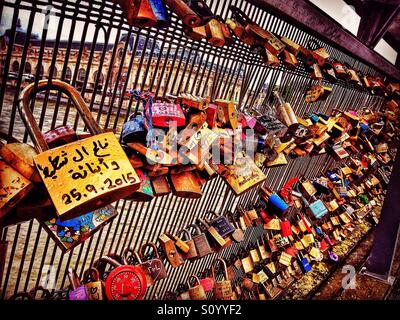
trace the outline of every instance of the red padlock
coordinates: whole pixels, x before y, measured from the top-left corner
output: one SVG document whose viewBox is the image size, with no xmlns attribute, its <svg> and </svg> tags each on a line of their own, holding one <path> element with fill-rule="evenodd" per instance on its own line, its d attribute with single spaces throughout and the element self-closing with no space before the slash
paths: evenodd
<svg viewBox="0 0 400 320">
<path fill-rule="evenodd" d="M 285 219 L 286 220 L 284 220 L 280 222 L 281 234 L 284 237 L 290 236 L 292 235 L 292 231 L 290 221 L 289 221 Z"/>
<path fill-rule="evenodd" d="M 134 266 L 130 265 L 123 265 L 116 260 L 108 256 L 104 256 L 95 262 L 95 267 L 99 270 L 99 265 L 108 263 L 115 267 L 108 275 L 105 283 L 106 295 L 109 300 L 142 300 L 146 292 L 147 288 L 146 276 L 142 269 L 139 265 Z"/>
</svg>

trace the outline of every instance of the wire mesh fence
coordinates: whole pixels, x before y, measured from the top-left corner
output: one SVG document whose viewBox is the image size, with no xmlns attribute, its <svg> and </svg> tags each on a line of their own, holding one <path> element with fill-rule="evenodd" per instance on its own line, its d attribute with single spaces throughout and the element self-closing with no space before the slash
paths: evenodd
<svg viewBox="0 0 400 320">
<path fill-rule="evenodd" d="M 358 110 L 365 105 L 379 110 L 383 102 L 382 98 L 374 96 L 341 80 L 331 86 L 334 90 L 327 100 L 311 104 L 304 102 L 305 89 L 314 82 L 302 66 L 290 71 L 283 67 L 270 68 L 247 46 L 237 41 L 230 47 L 213 47 L 206 42 L 197 42 L 185 36 L 181 22 L 173 15 L 171 26 L 166 29 L 140 29 L 127 25 L 118 6 L 109 0 L 41 1 L 6 0 L 0 3 L 0 13 L 4 30 L 0 44 L 0 71 L 2 75 L 0 91 L 0 128 L 11 136 L 29 142 L 28 136 L 17 112 L 16 104 L 19 92 L 30 80 L 36 83 L 41 79 L 61 79 L 78 88 L 101 127 L 114 129 L 117 135 L 130 114 L 141 111 L 137 102 L 126 94 L 130 89 L 149 90 L 159 97 L 186 92 L 204 96 L 212 95 L 219 98 L 239 100 L 239 107 L 256 105 L 262 113 L 268 105 L 278 103 L 272 99 L 272 91 L 276 85 L 286 90 L 285 98 L 293 107 L 297 115 L 301 117 L 313 111 L 328 113 L 334 108 Z M 120 254 L 128 246 L 138 249 L 142 243 L 156 240 L 163 231 L 177 231 L 213 210 L 217 212 L 234 211 L 238 204 L 248 205 L 258 200 L 258 187 L 237 198 L 219 177 L 204 185 L 202 198 L 195 200 L 182 199 L 171 195 L 156 198 L 149 202 L 118 201 L 115 205 L 120 214 L 117 218 L 81 245 L 64 255 L 36 220 L 6 227 L 2 233 L 2 239 L 10 241 L 2 287 L 1 298 L 29 289 L 52 279 L 52 287 L 57 289 L 67 286 L 66 270 L 70 267 L 76 268 L 79 277 L 96 259 L 109 252 Z M 225 18 L 230 18 L 229 5 L 236 5 L 264 28 L 280 36 L 285 36 L 305 47 L 311 38 L 328 50 L 331 56 L 362 72 L 377 75 L 377 71 L 345 54 L 331 45 L 313 37 L 295 26 L 264 11 L 247 1 L 228 0 L 224 1 L 206 1 L 214 12 Z M 59 125 L 71 124 L 78 131 L 85 130 L 84 124 L 68 99 L 53 92 L 46 92 L 37 96 L 31 107 L 43 132 Z M 289 160 L 288 166 L 263 169 L 267 177 L 266 184 L 277 190 L 292 176 L 303 175 L 311 178 L 336 164 L 327 154 Z M 146 298 L 163 297 L 165 292 L 176 289 L 179 283 L 185 282 L 191 274 L 195 274 L 209 267 L 217 254 L 187 264 L 177 269 L 167 266 L 168 277 L 152 286 L 147 293 Z M 246 232 L 245 242 L 233 245 L 217 255 L 227 258 L 259 237 L 263 231 L 259 228 L 252 228 Z"/>
</svg>

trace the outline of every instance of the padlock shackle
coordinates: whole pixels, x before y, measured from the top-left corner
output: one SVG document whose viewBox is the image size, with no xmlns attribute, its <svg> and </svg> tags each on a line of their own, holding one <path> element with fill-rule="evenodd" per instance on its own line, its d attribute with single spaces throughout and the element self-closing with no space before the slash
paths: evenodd
<svg viewBox="0 0 400 320">
<path fill-rule="evenodd" d="M 226 280 L 228 281 L 229 279 L 227 268 L 227 266 L 225 260 L 219 257 L 214 262 L 212 266 L 212 276 L 216 281 L 216 275 L 215 268 L 217 264 L 221 263 L 223 266 L 223 271 L 225 279 Z"/>
<path fill-rule="evenodd" d="M 196 232 L 195 236 L 201 235 L 202 233 L 201 229 L 198 225 L 194 223 L 195 224 L 191 224 L 186 227 L 186 229 L 193 228 Z M 191 232 L 191 233 L 193 237 L 193 232 Z"/>
<path fill-rule="evenodd" d="M 105 264 L 107 264 L 107 263 L 115 267 L 118 267 L 122 265 L 122 264 L 115 259 L 110 257 L 111 256 L 104 255 L 93 263 L 93 267 L 97 269 L 102 275 L 105 269 Z M 103 266 L 102 264 L 103 262 Z"/>
<path fill-rule="evenodd" d="M 199 224 L 204 225 L 207 229 L 210 228 L 209 222 L 208 224 L 205 219 L 201 218 L 199 218 L 197 219 L 198 223 L 201 223 Z"/>
<path fill-rule="evenodd" d="M 178 237 L 180 237 L 181 239 L 182 234 L 185 234 L 187 239 L 186 241 L 191 240 L 192 238 L 191 234 L 188 230 L 184 228 L 177 232 Z"/>
<path fill-rule="evenodd" d="M 93 135 L 97 135 L 104 132 L 95 120 L 81 95 L 74 87 L 67 83 L 60 80 L 54 80 L 42 80 L 38 82 L 37 87 L 35 87 L 35 83 L 31 83 L 22 90 L 19 96 L 18 103 L 18 107 L 21 117 L 28 132 L 38 152 L 41 153 L 49 149 L 48 145 L 44 138 L 42 133 L 34 117 L 29 105 L 32 97 L 42 91 L 49 90 L 57 90 L 67 95 L 73 102 L 78 112 L 88 128 L 89 132 Z"/>
<path fill-rule="evenodd" d="M 198 286 L 202 285 L 201 284 L 199 277 L 195 276 L 197 275 L 192 274 L 187 281 L 187 283 L 189 287 L 189 288 L 193 288 L 195 287 L 191 287 L 190 281 L 193 277 L 197 282 L 198 283 L 197 286 Z"/>
<path fill-rule="evenodd" d="M 90 268 L 84 272 L 83 277 L 83 283 L 89 283 L 89 276 L 90 278 L 93 283 L 94 282 L 100 281 L 100 276 L 99 272 L 96 268 L 92 267 Z"/>
<path fill-rule="evenodd" d="M 205 214 L 205 215 L 212 214 L 212 216 L 216 217 L 217 218 L 221 216 L 219 215 L 213 210 L 208 210 Z"/>
<path fill-rule="evenodd" d="M 142 264 L 143 262 L 141 257 L 140 254 L 133 249 L 128 247 L 124 249 L 122 258 L 125 265 L 128 265 L 128 256 L 129 254 L 135 256 L 136 259 L 138 260 L 139 264 Z"/>
<path fill-rule="evenodd" d="M 151 247 L 152 248 L 154 253 L 155 253 L 155 257 L 158 259 L 160 259 L 160 257 L 157 246 L 156 245 L 154 242 L 149 242 L 142 244 L 142 245 L 139 250 L 140 257 L 144 260 L 145 255 L 145 251 L 147 247 Z"/>
</svg>

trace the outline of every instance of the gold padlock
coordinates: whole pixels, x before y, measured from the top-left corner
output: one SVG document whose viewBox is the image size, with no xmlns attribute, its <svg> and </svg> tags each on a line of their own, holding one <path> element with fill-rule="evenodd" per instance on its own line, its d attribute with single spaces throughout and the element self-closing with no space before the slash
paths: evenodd
<svg viewBox="0 0 400 320">
<path fill-rule="evenodd" d="M 181 250 L 184 254 L 188 253 L 190 249 L 189 245 L 178 236 L 170 233 L 165 233 L 167 234 L 169 238 L 173 239 L 175 242 L 176 247 Z"/>
<path fill-rule="evenodd" d="M 6 162 L 14 168 L 27 179 L 33 182 L 41 183 L 41 179 L 37 170 L 34 163 L 33 159 L 37 154 L 36 150 L 32 147 L 24 143 L 15 142 L 13 143 L 9 143 L 2 146 L 0 144 L 0 157 Z"/>
<path fill-rule="evenodd" d="M 218 300 L 231 300 L 233 295 L 232 285 L 230 280 L 229 280 L 226 263 L 223 259 L 219 258 L 217 258 L 214 263 L 212 267 L 212 273 L 215 285 L 214 290 L 214 298 Z M 215 267 L 217 263 L 221 263 L 223 269 L 224 279 L 220 281 L 217 281 Z"/>
<path fill-rule="evenodd" d="M 252 272 L 254 268 L 252 260 L 250 256 L 245 256 L 247 257 L 242 258 L 241 261 L 244 272 L 247 273 Z"/>
<path fill-rule="evenodd" d="M 111 132 L 104 133 L 91 114 L 79 92 L 72 86 L 59 80 L 43 80 L 38 82 L 37 87 L 33 83 L 25 87 L 20 94 L 18 106 L 21 117 L 34 144 L 39 154 L 34 157 L 34 161 L 41 177 L 48 191 L 60 220 L 67 220 L 110 204 L 135 192 L 140 187 L 140 181 L 115 135 Z M 36 122 L 30 108 L 30 101 L 34 94 L 46 90 L 56 90 L 66 94 L 74 103 L 79 113 L 93 136 L 48 151 L 48 146 Z"/>
<path fill-rule="evenodd" d="M 207 23 L 206 28 L 207 36 L 207 40 L 211 45 L 219 47 L 223 46 L 225 43 L 225 41 L 223 33 L 220 22 L 216 19 L 213 18 Z"/>
<path fill-rule="evenodd" d="M 0 159 L 0 183 L 1 181 L 0 190 L 0 218 L 2 218 L 12 210 L 23 198 L 27 196 L 29 192 L 33 189 L 33 184 L 27 179 L 12 167 L 5 162 Z"/>
<path fill-rule="evenodd" d="M 206 294 L 203 287 L 202 286 L 200 280 L 197 276 L 193 275 L 189 278 L 188 282 L 189 284 L 189 295 L 191 300 L 206 300 L 207 298 Z M 198 284 L 193 287 L 190 286 L 190 281 L 193 277 L 196 281 L 197 283 Z"/>
<path fill-rule="evenodd" d="M 99 272 L 96 268 L 92 267 L 85 272 L 83 276 L 83 281 L 85 285 L 86 294 L 89 301 L 90 300 L 104 300 L 103 284 L 100 278 Z"/>
</svg>

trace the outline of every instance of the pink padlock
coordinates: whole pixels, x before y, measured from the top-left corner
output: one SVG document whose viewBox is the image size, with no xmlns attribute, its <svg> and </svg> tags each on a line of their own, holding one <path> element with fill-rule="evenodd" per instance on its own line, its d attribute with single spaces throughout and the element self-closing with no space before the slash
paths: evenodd
<svg viewBox="0 0 400 320">
<path fill-rule="evenodd" d="M 214 282 L 212 278 L 211 277 L 207 277 L 200 280 L 200 282 L 201 286 L 203 287 L 205 292 L 209 292 L 213 291 L 214 286 Z"/>
</svg>

